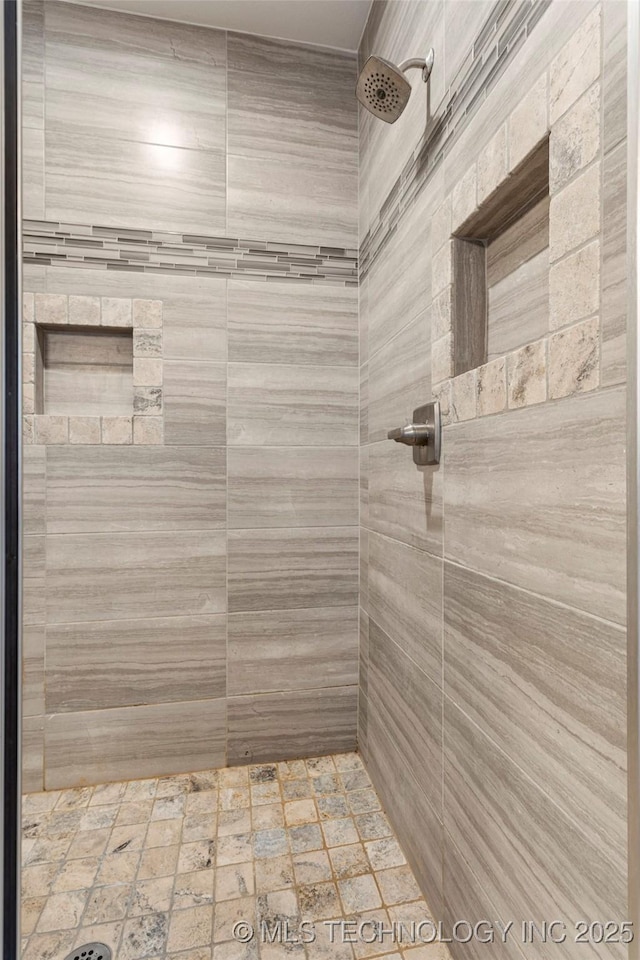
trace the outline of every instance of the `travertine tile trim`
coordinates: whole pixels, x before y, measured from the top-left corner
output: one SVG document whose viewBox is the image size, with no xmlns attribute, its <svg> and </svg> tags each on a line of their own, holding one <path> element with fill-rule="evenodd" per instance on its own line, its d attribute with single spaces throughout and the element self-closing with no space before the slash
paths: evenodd
<svg viewBox="0 0 640 960">
<path fill-rule="evenodd" d="M 600 330 L 599 309 L 601 228 L 600 195 L 602 147 L 600 137 L 602 102 L 600 76 L 601 18 L 599 8 L 586 19 L 553 62 L 515 108 L 506 123 L 482 149 L 432 217 L 432 380 L 434 397 L 440 400 L 445 424 L 491 415 L 596 389 L 600 382 Z M 479 210 L 483 202 L 508 182 L 516 167 L 550 137 L 549 165 L 551 201 L 549 207 L 549 323 L 547 335 L 454 378 L 455 298 L 452 293 L 454 247 L 452 241 L 464 223 Z"/>
<path fill-rule="evenodd" d="M 164 436 L 163 399 L 163 354 L 162 350 L 163 320 L 162 300 L 24 293 L 23 298 L 23 437 L 25 443 L 52 444 L 162 445 Z M 134 399 L 130 416 L 58 416 L 35 413 L 36 347 L 38 325 L 53 327 L 100 327 L 132 330 Z"/>
</svg>

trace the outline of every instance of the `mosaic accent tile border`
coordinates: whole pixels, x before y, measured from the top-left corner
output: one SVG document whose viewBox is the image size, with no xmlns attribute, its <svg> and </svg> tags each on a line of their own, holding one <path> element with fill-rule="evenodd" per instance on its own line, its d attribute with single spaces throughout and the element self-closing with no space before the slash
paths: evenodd
<svg viewBox="0 0 640 960">
<path fill-rule="evenodd" d="M 159 300 L 24 293 L 23 299 L 23 438 L 25 443 L 51 444 L 162 445 L 164 440 L 162 339 L 163 329 L 163 304 Z M 130 416 L 67 416 L 36 413 L 36 347 L 38 325 L 48 329 L 85 328 L 131 329 L 133 338 L 133 408 Z"/>
<path fill-rule="evenodd" d="M 552 0 L 497 0 L 475 42 L 472 50 L 451 85 L 438 115 L 434 117 L 427 137 L 418 143 L 412 155 L 381 206 L 376 223 L 372 225 L 360 246 L 360 278 L 364 279 L 377 257 L 381 254 L 407 208 L 411 207 L 461 133 L 507 67 L 512 61 L 550 5 Z"/>
<path fill-rule="evenodd" d="M 358 286 L 358 253 L 352 249 L 213 236 L 79 224 L 25 220 L 23 226 L 24 261 L 31 264 L 56 265 L 149 273 L 175 273 L 200 277 L 207 276 L 305 283 Z"/>
</svg>

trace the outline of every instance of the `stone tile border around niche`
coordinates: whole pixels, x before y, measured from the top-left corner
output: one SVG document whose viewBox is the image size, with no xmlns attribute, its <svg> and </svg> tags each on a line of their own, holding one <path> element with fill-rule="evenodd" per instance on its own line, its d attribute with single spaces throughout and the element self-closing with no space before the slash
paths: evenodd
<svg viewBox="0 0 640 960">
<path fill-rule="evenodd" d="M 600 320 L 601 144 L 601 85 L 600 81 L 601 13 L 599 7 L 589 15 L 548 68 L 528 92 L 447 196 L 432 218 L 432 379 L 434 396 L 441 401 L 444 423 L 468 420 L 596 389 L 600 382 Z M 516 169 L 549 136 L 549 334 L 455 377 L 453 269 L 454 239 L 462 226 L 504 186 Z"/>
<path fill-rule="evenodd" d="M 162 445 L 164 436 L 163 395 L 163 301 L 125 298 L 24 293 L 23 298 L 23 437 L 25 443 L 46 444 L 89 444 L 124 445 L 129 444 Z M 133 407 L 131 416 L 60 416 L 35 413 L 36 346 L 38 325 L 49 329 L 57 327 L 131 329 L 133 338 Z"/>
</svg>

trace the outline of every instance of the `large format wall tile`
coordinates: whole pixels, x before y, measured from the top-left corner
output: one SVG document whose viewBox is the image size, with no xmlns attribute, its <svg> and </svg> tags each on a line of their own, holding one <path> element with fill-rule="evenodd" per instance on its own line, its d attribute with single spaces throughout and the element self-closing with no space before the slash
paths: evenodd
<svg viewBox="0 0 640 960">
<path fill-rule="evenodd" d="M 445 692 L 507 755 L 524 769 L 576 823 L 589 823 L 593 838 L 622 855 L 626 844 L 625 796 L 626 792 L 626 713 L 625 708 L 626 632 L 621 628 L 445 562 L 444 591 L 445 641 Z"/>
<path fill-rule="evenodd" d="M 358 698 L 358 748 L 366 764 L 368 758 L 367 743 L 368 703 L 369 644 L 369 618 L 361 607 L 359 613 L 359 670 L 358 679 L 359 683 Z"/>
<path fill-rule="evenodd" d="M 367 528 L 360 525 L 359 548 L 359 601 L 361 608 L 368 613 L 369 607 L 369 571 L 368 567 L 369 553 L 369 532 Z"/>
<path fill-rule="evenodd" d="M 369 707 L 367 719 L 367 769 L 409 862 L 413 868 L 434 917 L 442 916 L 442 874 L 443 826 L 435 811 L 416 782 L 413 772 L 415 761 L 406 766 L 393 739 L 389 735 L 384 719 Z"/>
<path fill-rule="evenodd" d="M 100 135 L 99 129 L 90 139 L 81 134 L 60 132 L 54 128 L 45 130 L 45 182 L 46 198 L 45 215 L 48 220 L 97 223 L 106 226 L 123 226 L 145 229 L 193 231 L 209 235 L 225 231 L 225 157 L 223 153 L 192 150 L 159 144 L 111 139 Z"/>
<path fill-rule="evenodd" d="M 369 708 L 394 744 L 402 762 L 413 771 L 418 786 L 441 819 L 442 811 L 442 688 L 431 681 L 378 626 L 372 618 L 369 622 L 369 647 L 367 693 Z"/>
<path fill-rule="evenodd" d="M 359 484 L 359 494 L 360 522 L 361 526 L 365 527 L 369 525 L 368 509 L 369 489 L 369 446 L 361 446 L 359 450 L 359 467 L 360 471 Z"/>
<path fill-rule="evenodd" d="M 228 603 L 230 612 L 242 612 L 328 606 L 351 606 L 357 603 L 358 575 L 358 532 L 356 527 L 316 527 L 292 529 L 228 531 Z"/>
<path fill-rule="evenodd" d="M 358 450 L 354 447 L 329 449 L 302 447 L 267 448 L 257 447 L 230 447 L 228 453 L 228 523 L 230 528 L 241 528 L 358 525 Z"/>
<path fill-rule="evenodd" d="M 221 615 L 209 617 L 169 617 L 165 619 L 127 620 L 49 625 L 47 629 L 47 680 L 46 705 L 48 713 L 82 711 L 148 704 L 224 697 L 226 669 L 226 617 Z"/>
<path fill-rule="evenodd" d="M 23 625 L 22 642 L 22 717 L 28 717 L 41 716 L 44 712 L 44 666 L 45 644 L 45 624 Z"/>
<path fill-rule="evenodd" d="M 288 691 L 294 692 L 321 687 L 350 686 L 358 682 L 358 607 L 324 607 L 314 609 L 286 610 L 276 613 L 271 612 L 230 614 L 228 625 L 228 696 L 265 692 Z"/>
<path fill-rule="evenodd" d="M 627 151 L 626 142 L 613 149 L 603 160 L 602 207 L 603 231 L 601 294 L 601 379 L 604 385 L 624 383 L 627 378 L 626 322 L 627 308 L 627 242 L 626 238 L 627 218 Z"/>
<path fill-rule="evenodd" d="M 368 366 L 368 422 L 369 440 L 386 440 L 389 429 L 411 421 L 414 408 L 431 400 L 431 341 L 429 312 L 423 310 L 417 318 L 371 357 Z"/>
<path fill-rule="evenodd" d="M 360 368 L 359 399 L 359 440 L 361 447 L 369 442 L 368 409 L 369 405 L 368 400 L 368 363 L 364 363 Z"/>
<path fill-rule="evenodd" d="M 353 198 L 355 178 L 347 169 L 326 170 L 321 168 L 308 172 L 305 164 L 300 165 L 290 160 L 254 159 L 229 155 L 227 161 L 227 188 L 228 200 L 227 233 L 237 236 L 255 236 L 265 239 L 304 243 L 317 243 L 323 246 L 355 248 L 357 243 L 357 231 L 355 225 L 356 207 Z"/>
<path fill-rule="evenodd" d="M 305 284 L 275 283 L 265 284 L 248 281 L 230 280 L 228 293 L 229 360 L 239 362 L 350 365 L 358 365 L 358 289 Z"/>
<path fill-rule="evenodd" d="M 354 96 L 345 96 L 347 90 L 352 91 L 356 76 L 356 63 L 354 54 L 250 35 L 229 33 L 228 38 L 228 69 L 229 73 L 228 110 L 229 153 L 250 158 L 267 158 L 279 160 L 284 156 L 304 161 L 315 157 L 318 164 L 348 165 L 355 177 L 357 165 L 357 103 Z"/>
<path fill-rule="evenodd" d="M 46 618 L 45 587 L 46 581 L 44 577 L 35 577 L 23 576 L 22 589 L 22 603 L 23 625 L 28 626 L 40 624 L 44 623 Z"/>
<path fill-rule="evenodd" d="M 194 361 L 164 361 L 164 440 L 167 445 L 180 445 L 184 444 L 201 445 L 225 444 L 226 368 L 224 364 Z"/>
<path fill-rule="evenodd" d="M 385 439 L 368 447 L 368 486 L 367 490 L 368 520 L 361 520 L 372 530 L 438 556 L 442 556 L 443 544 L 443 514 L 442 510 L 444 465 L 420 467 L 414 464 L 411 449 Z"/>
<path fill-rule="evenodd" d="M 72 622 L 218 613 L 225 611 L 225 538 L 223 533 L 207 531 L 203 532 L 68 535 L 47 537 L 47 623 Z"/>
<path fill-rule="evenodd" d="M 616 923 L 626 919 L 626 857 L 621 858 L 605 844 L 598 843 L 586 824 L 579 828 L 543 791 L 534 781 L 512 762 L 445 696 L 445 791 L 444 795 L 445 827 L 457 847 L 464 851 L 470 867 L 483 881 L 486 894 L 502 917 L 520 922 L 534 918 L 561 918 L 569 925 L 580 919 L 594 920 L 603 917 Z M 562 955 L 572 957 L 591 956 L 611 957 L 624 955 L 622 950 L 590 951 L 570 937 Z"/>
<path fill-rule="evenodd" d="M 226 111 L 225 34 L 168 21 L 143 19 L 89 8 L 68 8 L 63 3 L 48 2 L 45 6 L 46 65 L 46 215 L 51 219 L 173 230 L 199 230 L 210 233 L 225 229 L 225 115 Z"/>
<path fill-rule="evenodd" d="M 456 75 L 462 68 L 472 52 L 472 48 L 494 6 L 492 0 L 457 0 L 452 4 L 444 3 L 444 37 L 445 87 L 454 84 L 455 88 Z"/>
<path fill-rule="evenodd" d="M 605 154 L 625 140 L 627 135 L 627 28 L 628 6 L 623 0 L 613 0 L 603 4 L 602 11 L 603 45 L 603 145 Z"/>
<path fill-rule="evenodd" d="M 163 300 L 163 355 L 165 360 L 225 361 L 227 356 L 226 319 L 226 281 L 211 277 L 204 279 L 164 276 L 156 280 L 155 291 L 150 294 Z"/>
<path fill-rule="evenodd" d="M 22 155 L 22 187 L 24 198 L 22 212 L 25 218 L 38 220 L 46 218 L 45 203 L 45 135 L 43 130 L 25 126 L 22 131 L 21 151 Z"/>
<path fill-rule="evenodd" d="M 357 246 L 357 105 L 352 93 L 356 73 L 354 56 L 253 36 L 230 34 L 228 42 L 229 79 L 228 108 L 229 200 L 228 204 L 229 232 L 244 235 L 338 246 Z M 318 81 L 321 76 L 322 92 L 319 96 Z"/>
<path fill-rule="evenodd" d="M 441 684 L 442 658 L 442 561 L 428 554 L 378 534 L 369 533 L 369 615 L 435 683 Z"/>
<path fill-rule="evenodd" d="M 167 703 L 85 712 L 55 714 L 47 718 L 45 729 L 45 746 L 47 761 L 45 780 L 46 789 L 196 771 L 225 765 L 225 699 L 212 699 L 182 703 Z"/>
<path fill-rule="evenodd" d="M 43 790 L 44 762 L 44 718 L 40 716 L 23 718 L 22 729 L 22 780 L 21 784 L 23 792 L 39 792 Z"/>
<path fill-rule="evenodd" d="M 25 579 L 34 578 L 43 578 L 46 573 L 46 538 L 43 536 L 25 536 L 23 539 L 23 549 L 22 553 L 23 565 L 23 575 Z"/>
<path fill-rule="evenodd" d="M 47 451 L 47 533 L 75 533 L 197 529 L 202 530 L 223 527 L 226 521 L 225 449 L 212 447 L 167 446 L 93 447 L 54 446 Z"/>
<path fill-rule="evenodd" d="M 519 410 L 446 428 L 444 437 L 447 477 L 445 488 L 445 555 L 462 564 L 614 622 L 625 622 L 625 392 L 618 388 Z"/>
<path fill-rule="evenodd" d="M 21 67 L 23 84 L 43 84 L 45 73 L 44 50 L 44 0 L 26 0 L 22 5 L 22 30 Z"/>
<path fill-rule="evenodd" d="M 368 329 L 369 359 L 373 356 L 385 342 L 397 334 L 413 319 L 424 314 L 430 300 L 431 286 L 431 220 L 436 204 L 428 199 L 438 194 L 430 189 L 424 191 L 415 205 L 399 224 L 383 252 L 372 264 L 368 276 Z M 429 338 L 425 349 L 429 349 Z"/>
<path fill-rule="evenodd" d="M 356 722 L 357 686 L 346 686 L 249 696 L 233 697 L 228 700 L 228 763 L 235 764 L 290 759 L 353 750 L 356 742 Z"/>
<path fill-rule="evenodd" d="M 22 504 L 23 508 L 23 535 L 30 535 L 44 534 L 46 530 L 45 518 L 46 514 L 46 483 L 45 479 L 46 461 L 46 447 L 37 445 L 24 445 L 22 462 L 23 470 Z"/>
<path fill-rule="evenodd" d="M 484 881 L 474 875 L 464 858 L 445 830 L 444 837 L 443 874 L 443 922 L 446 936 L 451 936 L 453 929 L 461 920 L 480 925 L 478 929 L 482 937 L 487 929 L 487 919 L 495 930 L 495 938 L 489 947 L 478 936 L 465 943 L 461 955 L 467 960 L 486 960 L 489 950 L 492 960 L 520 960 L 524 955 L 517 944 L 522 938 L 521 929 L 514 924 L 509 928 L 510 917 L 502 917 L 487 897 Z M 459 928 L 462 937 L 466 936 L 466 927 L 462 924 Z M 502 930 L 508 930 L 506 943 L 502 935 Z"/>
<path fill-rule="evenodd" d="M 45 3 L 47 90 L 47 119 L 52 128 L 89 137 L 96 133 L 108 137 L 201 150 L 225 151 L 226 39 L 223 31 L 209 30 L 173 21 L 144 18 L 83 6 L 78 9 L 49 0 Z"/>
<path fill-rule="evenodd" d="M 264 445 L 329 446 L 358 445 L 358 372 L 357 368 L 294 365 L 230 363 L 228 367 L 228 440 L 230 444 Z"/>
<path fill-rule="evenodd" d="M 45 218 L 44 182 L 45 175 L 44 138 L 45 69 L 44 48 L 44 0 L 30 0 L 22 5 L 22 59 L 21 63 L 22 127 L 22 215 L 27 218 Z"/>
</svg>

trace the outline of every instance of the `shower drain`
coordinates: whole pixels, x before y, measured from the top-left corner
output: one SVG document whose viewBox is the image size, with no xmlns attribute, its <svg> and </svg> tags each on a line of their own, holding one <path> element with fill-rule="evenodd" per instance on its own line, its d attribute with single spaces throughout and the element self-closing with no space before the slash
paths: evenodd
<svg viewBox="0 0 640 960">
<path fill-rule="evenodd" d="M 66 956 L 63 960 L 112 960 L 112 952 L 110 948 L 104 944 L 96 942 L 92 942 L 83 945 L 75 949 Z"/>
</svg>

